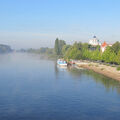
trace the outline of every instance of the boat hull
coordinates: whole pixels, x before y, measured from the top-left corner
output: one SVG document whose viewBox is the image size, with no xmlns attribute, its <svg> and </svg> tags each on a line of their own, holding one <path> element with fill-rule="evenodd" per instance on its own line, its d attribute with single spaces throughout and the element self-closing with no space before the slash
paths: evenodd
<svg viewBox="0 0 120 120">
<path fill-rule="evenodd" d="M 60 66 L 67 66 L 67 64 L 57 64 Z"/>
<path fill-rule="evenodd" d="M 59 66 L 67 66 L 67 62 L 63 60 L 58 60 L 57 63 Z"/>
</svg>

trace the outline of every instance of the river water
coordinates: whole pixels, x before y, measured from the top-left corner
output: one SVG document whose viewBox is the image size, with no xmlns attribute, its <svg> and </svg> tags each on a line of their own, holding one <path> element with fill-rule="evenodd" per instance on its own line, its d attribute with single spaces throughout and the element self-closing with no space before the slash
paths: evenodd
<svg viewBox="0 0 120 120">
<path fill-rule="evenodd" d="M 0 120 L 120 120 L 120 83 L 111 79 L 98 74 L 94 72 L 82 69 L 77 69 L 73 67 L 69 68 L 61 68 L 57 66 L 55 61 L 52 60 L 42 59 L 38 55 L 22 54 L 10 54 L 6 55 L 1 55 L 0 58 Z"/>
</svg>

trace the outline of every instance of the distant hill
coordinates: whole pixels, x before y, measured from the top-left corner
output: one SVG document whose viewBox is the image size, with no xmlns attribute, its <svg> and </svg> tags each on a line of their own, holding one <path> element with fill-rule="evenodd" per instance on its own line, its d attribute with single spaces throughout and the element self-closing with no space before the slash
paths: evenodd
<svg viewBox="0 0 120 120">
<path fill-rule="evenodd" d="M 3 53 L 8 53 L 12 52 L 12 50 L 10 46 L 6 45 L 0 44 L 0 54 Z"/>
</svg>

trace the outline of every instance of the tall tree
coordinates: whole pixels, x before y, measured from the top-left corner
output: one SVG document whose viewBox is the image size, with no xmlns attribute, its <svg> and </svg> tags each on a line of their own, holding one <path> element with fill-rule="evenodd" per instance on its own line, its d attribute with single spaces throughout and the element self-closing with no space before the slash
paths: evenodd
<svg viewBox="0 0 120 120">
<path fill-rule="evenodd" d="M 54 47 L 56 55 L 62 55 L 62 49 L 64 45 L 66 45 L 65 41 L 63 40 L 59 40 L 58 37 L 55 41 L 55 47 Z"/>
<path fill-rule="evenodd" d="M 55 54 L 58 55 L 59 55 L 59 39 L 57 38 L 56 37 L 54 49 L 55 50 Z"/>
<path fill-rule="evenodd" d="M 107 47 L 107 48 L 103 54 L 102 55 L 102 60 L 108 63 L 115 63 L 115 59 L 116 55 L 114 51 L 113 51 L 111 47 Z"/>
<path fill-rule="evenodd" d="M 59 40 L 59 55 L 62 55 L 62 49 L 65 44 L 66 46 L 66 42 L 63 40 Z"/>
</svg>

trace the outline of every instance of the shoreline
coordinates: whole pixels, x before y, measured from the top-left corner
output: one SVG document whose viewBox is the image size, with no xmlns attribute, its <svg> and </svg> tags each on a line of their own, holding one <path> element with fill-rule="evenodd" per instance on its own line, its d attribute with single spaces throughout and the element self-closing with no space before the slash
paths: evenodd
<svg viewBox="0 0 120 120">
<path fill-rule="evenodd" d="M 120 81 L 120 71 L 118 71 L 116 67 L 109 66 L 98 63 L 86 61 L 75 61 L 75 64 L 79 67 L 85 68 L 89 70 L 91 70 L 95 72 L 103 75 L 107 77 L 111 78 L 115 80 Z"/>
</svg>

